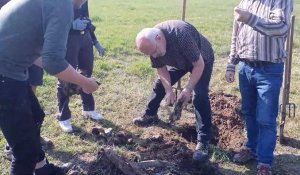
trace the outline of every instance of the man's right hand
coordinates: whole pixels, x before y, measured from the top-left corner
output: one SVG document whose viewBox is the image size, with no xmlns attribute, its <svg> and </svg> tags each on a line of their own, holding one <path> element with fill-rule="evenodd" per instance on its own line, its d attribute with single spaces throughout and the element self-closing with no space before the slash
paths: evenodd
<svg viewBox="0 0 300 175">
<path fill-rule="evenodd" d="M 225 78 L 226 76 L 226 81 L 230 83 L 232 83 L 234 80 L 235 72 L 231 71 L 226 71 Z"/>
<path fill-rule="evenodd" d="M 176 99 L 174 92 L 172 90 L 167 92 L 166 93 L 165 97 L 166 105 L 173 105 L 175 103 Z"/>
<path fill-rule="evenodd" d="M 89 20 L 77 18 L 77 19 L 73 21 L 73 25 L 72 26 L 73 30 L 78 30 L 82 31 L 86 29 L 87 25 L 89 22 Z"/>
<path fill-rule="evenodd" d="M 81 87 L 83 92 L 89 94 L 97 90 L 98 89 L 98 85 L 97 81 L 93 78 L 85 78 L 85 79 L 81 84 L 80 82 L 80 87 Z"/>
</svg>

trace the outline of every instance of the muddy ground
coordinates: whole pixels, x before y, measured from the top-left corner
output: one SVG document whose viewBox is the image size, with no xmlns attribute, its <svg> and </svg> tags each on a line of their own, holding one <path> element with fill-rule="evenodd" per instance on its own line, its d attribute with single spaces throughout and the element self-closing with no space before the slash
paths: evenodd
<svg viewBox="0 0 300 175">
<path fill-rule="evenodd" d="M 119 155 L 122 161 L 139 165 L 138 162 L 142 162 L 148 160 L 162 160 L 168 163 L 162 167 L 158 166 L 151 166 L 142 169 L 145 173 L 159 175 L 192 175 L 219 174 L 217 164 L 209 163 L 203 164 L 192 161 L 192 156 L 196 141 L 196 133 L 192 107 L 188 107 L 183 110 L 181 119 L 174 124 L 171 125 L 163 121 L 159 122 L 145 128 L 142 135 L 135 135 L 129 134 L 123 131 L 114 131 L 99 127 L 95 128 L 91 131 L 101 145 L 107 145 L 104 147 L 114 149 L 116 146 L 121 147 L 123 151 L 115 151 L 116 155 Z M 243 123 L 240 117 L 240 100 L 235 96 L 219 92 L 210 94 L 212 113 L 212 139 L 210 147 L 219 149 L 225 152 L 236 151 L 241 147 L 244 140 Z M 103 149 L 99 151 L 94 161 L 84 169 L 77 170 L 75 166 L 68 174 L 110 175 L 124 175 L 120 168 L 119 162 L 114 162 L 106 155 Z M 129 174 L 134 174 L 133 171 Z"/>
</svg>

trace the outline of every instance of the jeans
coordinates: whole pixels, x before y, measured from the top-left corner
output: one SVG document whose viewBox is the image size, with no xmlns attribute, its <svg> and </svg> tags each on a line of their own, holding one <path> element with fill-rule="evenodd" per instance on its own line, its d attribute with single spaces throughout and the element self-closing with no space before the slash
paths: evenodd
<svg viewBox="0 0 300 175">
<path fill-rule="evenodd" d="M 94 59 L 93 52 L 93 47 L 91 38 L 89 33 L 87 33 L 83 35 L 77 34 L 69 35 L 67 44 L 67 48 L 66 59 L 75 69 L 78 68 L 82 71 L 84 71 L 84 76 L 88 77 L 92 77 L 91 76 L 93 69 L 93 63 Z M 62 85 L 61 80 L 58 80 L 57 88 L 58 108 L 59 112 L 59 116 L 58 117 L 59 121 L 63 121 L 71 118 L 71 112 L 68 105 L 69 103 L 69 97 L 64 94 L 62 90 Z M 86 111 L 93 111 L 95 108 L 95 104 L 94 99 L 92 94 L 87 94 L 81 91 L 80 95 L 82 100 L 83 110 Z"/>
<path fill-rule="evenodd" d="M 201 77 L 195 87 L 193 97 L 193 103 L 195 111 L 197 136 L 197 142 L 208 143 L 210 139 L 211 135 L 211 108 L 208 93 L 209 88 L 209 84 L 212 72 L 213 66 L 213 60 L 212 62 L 206 63 Z M 156 115 L 158 111 L 160 104 L 163 99 L 165 95 L 165 90 L 162 83 L 159 78 L 156 82 L 151 95 L 148 103 L 145 110 L 145 114 L 150 115 Z M 169 70 L 171 81 L 172 86 L 183 76 L 190 71 L 180 70 L 173 68 Z"/>
<path fill-rule="evenodd" d="M 13 153 L 13 159 L 11 164 L 10 175 L 32 175 L 34 171 L 36 163 L 44 159 L 45 155 L 40 143 L 40 127 L 43 121 L 45 115 L 39 104 L 39 103 L 27 81 L 19 81 L 8 78 L 0 75 L 0 127 L 2 131 L 4 136 L 11 148 Z"/>
<path fill-rule="evenodd" d="M 273 158 L 274 158 L 273 153 L 275 148 L 276 142 L 276 119 L 278 112 L 278 107 L 280 90 L 282 83 L 284 66 L 283 63 L 271 63 L 267 62 L 256 65 L 249 65 L 245 62 L 239 62 L 239 83 L 242 101 L 241 112 L 244 118 L 246 127 L 247 135 L 246 147 L 251 149 L 257 156 L 257 161 L 260 163 L 272 164 Z"/>
</svg>

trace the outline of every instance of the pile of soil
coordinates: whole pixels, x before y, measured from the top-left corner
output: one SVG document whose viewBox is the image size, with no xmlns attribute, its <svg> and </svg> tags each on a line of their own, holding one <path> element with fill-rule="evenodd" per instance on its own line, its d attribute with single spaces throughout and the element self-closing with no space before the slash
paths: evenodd
<svg viewBox="0 0 300 175">
<path fill-rule="evenodd" d="M 205 164 L 192 161 L 193 150 L 194 150 L 196 143 L 196 138 L 195 121 L 193 117 L 186 117 L 187 115 L 193 116 L 193 111 L 184 110 L 181 119 L 174 125 L 161 124 L 161 123 L 144 128 L 143 134 L 139 136 L 128 134 L 123 131 L 117 131 L 105 139 L 103 139 L 101 134 L 97 134 L 96 138 L 101 138 L 101 145 L 105 144 L 110 147 L 118 146 L 126 149 L 133 154 L 121 153 L 122 160 L 130 162 L 137 163 L 146 160 L 163 160 L 171 163 L 164 167 L 149 167 L 144 170 L 149 174 L 166 175 L 203 175 L 208 174 L 210 175 L 219 174 L 217 165 L 209 162 Z M 240 114 L 240 100 L 235 96 L 220 92 L 216 93 L 211 93 L 210 96 L 212 112 L 212 139 L 211 143 L 225 150 L 236 150 L 240 148 L 244 141 L 244 126 Z M 87 174 L 92 175 L 105 175 L 123 175 L 122 171 L 118 168 L 119 166 L 110 161 L 104 154 L 103 151 L 100 150 L 96 161 L 90 166 Z"/>
<path fill-rule="evenodd" d="M 228 150 L 232 150 L 236 151 L 241 148 L 243 144 L 245 139 L 244 132 L 244 124 L 240 114 L 240 101 L 238 97 L 220 92 L 221 93 L 211 93 L 210 96 L 212 112 L 213 136 L 211 143 L 218 146 L 223 149 Z"/>
</svg>

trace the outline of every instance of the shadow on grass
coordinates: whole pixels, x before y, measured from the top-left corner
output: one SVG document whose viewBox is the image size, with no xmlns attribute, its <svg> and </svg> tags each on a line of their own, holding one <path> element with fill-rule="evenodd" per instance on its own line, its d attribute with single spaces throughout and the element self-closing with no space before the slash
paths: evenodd
<svg viewBox="0 0 300 175">
<path fill-rule="evenodd" d="M 273 167 L 273 175 L 299 175 L 300 173 L 300 163 L 299 165 L 300 159 L 300 155 L 288 154 L 281 154 L 275 156 L 275 161 Z"/>
<path fill-rule="evenodd" d="M 284 137 L 284 143 L 282 145 L 291 147 L 296 149 L 300 149 L 300 140 L 294 139 L 296 138 Z"/>
</svg>

